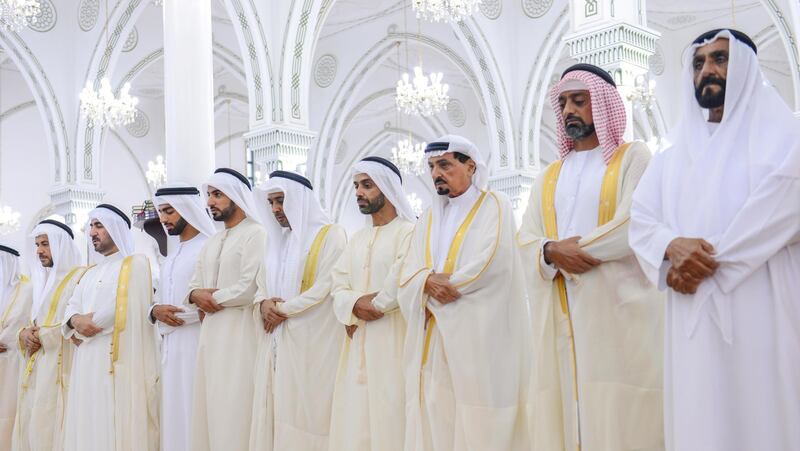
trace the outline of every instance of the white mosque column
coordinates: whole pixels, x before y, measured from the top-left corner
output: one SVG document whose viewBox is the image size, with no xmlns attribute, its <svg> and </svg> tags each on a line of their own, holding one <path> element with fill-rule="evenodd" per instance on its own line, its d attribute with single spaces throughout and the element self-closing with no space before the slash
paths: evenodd
<svg viewBox="0 0 800 451">
<path fill-rule="evenodd" d="M 529 170 L 514 170 L 491 175 L 489 183 L 489 188 L 494 191 L 499 191 L 504 193 L 510 198 L 517 227 L 520 225 L 522 217 L 527 206 L 531 188 L 534 180 L 534 172 Z"/>
<path fill-rule="evenodd" d="M 647 27 L 645 0 L 570 0 L 570 9 L 571 31 L 564 39 L 572 58 L 582 63 L 589 63 L 603 68 L 613 76 L 625 101 L 628 118 L 625 140 L 633 140 L 633 122 L 631 98 L 636 86 L 636 79 L 647 75 L 649 68 L 649 59 L 655 52 L 655 45 L 660 36 L 658 32 Z"/>
<path fill-rule="evenodd" d="M 59 186 L 49 193 L 52 202 L 54 206 L 54 213 L 63 216 L 67 225 L 72 228 L 75 235 L 75 241 L 85 258 L 87 254 L 87 241 L 84 227 L 88 219 L 88 214 L 97 204 L 101 203 L 105 192 L 99 189 L 75 185 L 68 185 L 66 186 Z"/>
<path fill-rule="evenodd" d="M 278 170 L 297 171 L 305 175 L 308 167 L 308 154 L 316 134 L 306 129 L 295 126 L 280 124 L 272 124 L 247 132 L 244 137 L 247 147 L 252 153 L 253 162 L 256 170 L 260 170 L 265 178 L 271 171 Z"/>
<path fill-rule="evenodd" d="M 163 2 L 164 26 L 164 87 L 167 182 L 181 181 L 199 185 L 208 178 L 214 168 L 214 105 L 212 47 L 212 23 L 211 0 L 169 0 Z"/>
</svg>

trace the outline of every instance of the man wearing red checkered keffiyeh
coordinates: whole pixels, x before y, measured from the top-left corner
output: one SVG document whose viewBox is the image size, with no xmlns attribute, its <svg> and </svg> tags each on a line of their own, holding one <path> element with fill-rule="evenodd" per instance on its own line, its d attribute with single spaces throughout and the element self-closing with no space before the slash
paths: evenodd
<svg viewBox="0 0 800 451">
<path fill-rule="evenodd" d="M 626 120 L 625 106 L 612 78 L 604 69 L 580 63 L 567 69 L 551 92 L 551 102 L 556 115 L 560 159 L 549 165 L 536 180 L 517 239 L 525 265 L 535 343 L 528 401 L 528 428 L 534 449 L 558 450 L 587 449 L 605 451 L 664 449 L 662 394 L 663 315 L 659 292 L 647 280 L 628 246 L 628 221 L 633 192 L 652 155 L 642 142 L 624 143 Z"/>
</svg>

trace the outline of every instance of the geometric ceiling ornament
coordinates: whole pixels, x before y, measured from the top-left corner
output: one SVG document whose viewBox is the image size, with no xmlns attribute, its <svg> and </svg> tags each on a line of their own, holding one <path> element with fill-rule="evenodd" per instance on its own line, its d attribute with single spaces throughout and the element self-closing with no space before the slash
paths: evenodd
<svg viewBox="0 0 800 451">
<path fill-rule="evenodd" d="M 49 0 L 40 0 L 40 11 L 35 17 L 36 21 L 31 23 L 28 27 L 38 32 L 46 32 L 51 30 L 55 26 L 57 19 L 56 11 L 53 3 Z"/>
<path fill-rule="evenodd" d="M 665 70 L 665 64 L 663 50 L 660 45 L 656 44 L 655 49 L 655 53 L 649 57 L 649 68 L 654 74 L 659 76 L 663 74 Z"/>
<path fill-rule="evenodd" d="M 496 20 L 501 15 L 502 9 L 502 4 L 501 0 L 484 0 L 480 3 L 479 8 L 482 14 L 488 19 L 492 20 Z"/>
<path fill-rule="evenodd" d="M 314 68 L 314 80 L 317 85 L 322 88 L 326 88 L 332 84 L 336 76 L 338 63 L 336 59 L 333 55 L 327 54 L 321 56 L 317 61 Z"/>
<path fill-rule="evenodd" d="M 430 22 L 449 22 L 454 23 L 462 21 L 466 17 L 472 15 L 474 11 L 480 4 L 482 0 L 411 0 L 412 7 L 418 19 L 423 19 Z"/>
<path fill-rule="evenodd" d="M 135 48 L 138 43 L 138 31 L 136 27 L 134 27 L 129 34 L 127 38 L 122 47 L 122 52 L 130 52 Z"/>
<path fill-rule="evenodd" d="M 684 14 L 669 18 L 667 21 L 670 25 L 677 26 L 685 26 L 691 24 L 697 20 L 696 16 L 688 14 Z"/>
<path fill-rule="evenodd" d="M 86 31 L 92 30 L 96 24 L 99 16 L 100 8 L 100 0 L 81 0 L 79 6 L 78 22 L 81 30 Z"/>
<path fill-rule="evenodd" d="M 447 105 L 447 115 L 450 122 L 453 126 L 457 127 L 461 127 L 465 125 L 466 119 L 466 115 L 463 103 L 456 99 L 451 99 Z"/>
<path fill-rule="evenodd" d="M 538 18 L 544 16 L 551 8 L 553 4 L 553 0 L 522 0 L 522 4 L 523 10 L 526 15 L 532 18 Z"/>
<path fill-rule="evenodd" d="M 137 109 L 137 112 L 133 121 L 125 126 L 128 133 L 132 136 L 138 138 L 142 138 L 148 134 L 150 129 L 149 117 L 140 109 Z"/>
</svg>

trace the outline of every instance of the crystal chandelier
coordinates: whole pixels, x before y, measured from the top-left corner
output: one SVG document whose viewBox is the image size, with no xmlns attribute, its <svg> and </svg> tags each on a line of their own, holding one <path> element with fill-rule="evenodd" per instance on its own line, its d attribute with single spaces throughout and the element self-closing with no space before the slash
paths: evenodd
<svg viewBox="0 0 800 451">
<path fill-rule="evenodd" d="M 467 16 L 471 16 L 480 4 L 482 0 L 412 0 L 412 7 L 416 12 L 416 16 L 425 20 L 435 22 L 460 22 Z"/>
<path fill-rule="evenodd" d="M 12 31 L 18 31 L 32 23 L 36 23 L 36 17 L 41 12 L 39 0 L 0 0 L 0 19 L 7 30 Z"/>
<path fill-rule="evenodd" d="M 422 214 L 422 199 L 417 196 L 416 193 L 412 193 L 406 196 L 414 214 L 418 217 Z"/>
<path fill-rule="evenodd" d="M 145 175 L 148 182 L 154 189 L 157 189 L 165 183 L 166 183 L 166 173 L 167 169 L 165 163 L 164 157 L 162 155 L 158 155 L 155 162 L 151 161 L 147 161 L 148 168 Z"/>
<path fill-rule="evenodd" d="M 398 141 L 396 146 L 391 149 L 392 159 L 401 171 L 406 174 L 414 176 L 418 176 L 424 173 L 423 162 L 424 150 L 426 146 L 426 142 L 414 143 L 409 139 L 404 139 Z"/>
<path fill-rule="evenodd" d="M 15 211 L 9 206 L 2 206 L 0 209 L 0 235 L 12 233 L 18 230 L 20 225 L 19 223 L 20 213 Z"/>
<path fill-rule="evenodd" d="M 397 83 L 395 100 L 397 108 L 406 114 L 430 116 L 445 109 L 449 99 L 448 91 L 449 85 L 441 83 L 443 76 L 442 72 L 432 73 L 426 78 L 420 66 L 415 66 L 414 71 L 414 78 L 412 83 L 408 73 L 404 73 Z"/>
<path fill-rule="evenodd" d="M 80 94 L 80 107 L 81 115 L 86 118 L 90 127 L 98 126 L 103 127 L 107 125 L 112 127 L 130 124 L 135 120 L 138 98 L 129 95 L 130 83 L 125 83 L 120 92 L 119 99 L 114 96 L 108 78 L 102 77 L 99 91 L 95 91 L 91 81 L 87 81 L 85 86 Z"/>
</svg>

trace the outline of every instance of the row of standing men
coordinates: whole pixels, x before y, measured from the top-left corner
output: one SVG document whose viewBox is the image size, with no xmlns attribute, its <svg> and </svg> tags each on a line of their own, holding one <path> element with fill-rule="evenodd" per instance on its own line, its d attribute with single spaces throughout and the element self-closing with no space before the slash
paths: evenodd
<svg viewBox="0 0 800 451">
<path fill-rule="evenodd" d="M 404 197 L 401 172 L 388 160 L 368 156 L 352 168 L 356 202 L 372 223 L 349 238 L 324 213 L 307 178 L 292 172 L 276 171 L 257 189 L 239 172 L 221 167 L 202 188 L 174 184 L 160 189 L 153 200 L 173 245 L 161 269 L 154 301 L 148 259 L 134 252 L 129 217 L 107 203 L 90 212 L 87 230 L 99 262 L 90 268 L 80 267 L 70 227 L 45 219 L 30 234 L 39 262 L 29 280 L 19 274 L 16 250 L 2 246 L 0 450 L 467 450 L 790 450 L 800 439 L 795 420 L 800 420 L 797 298 L 800 269 L 800 155 L 794 118 L 760 73 L 752 40 L 736 30 L 714 30 L 698 38 L 686 53 L 686 84 L 694 93 L 671 147 L 654 158 L 643 143 L 624 143 L 625 108 L 609 73 L 585 63 L 568 68 L 551 92 L 562 157 L 537 178 L 519 231 L 507 197 L 487 189 L 488 170 L 480 151 L 466 139 L 449 134 L 428 145 L 425 153 L 437 198 L 418 219 Z M 753 137 L 781 137 L 766 143 Z"/>
</svg>

